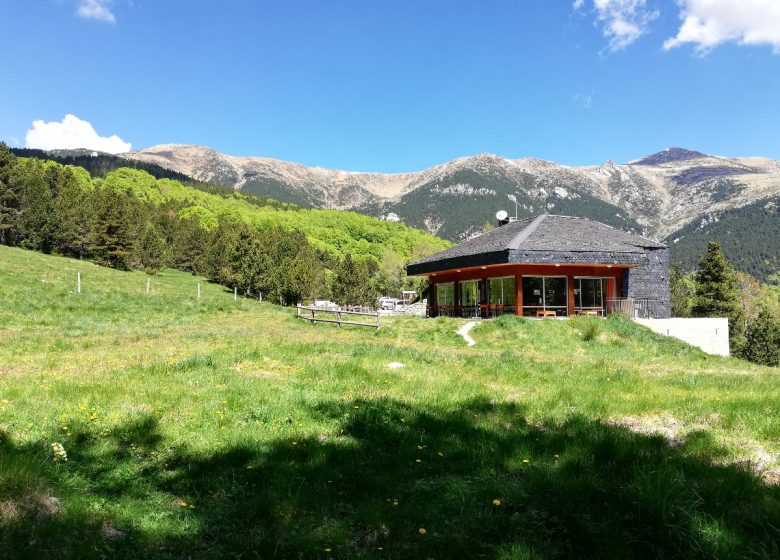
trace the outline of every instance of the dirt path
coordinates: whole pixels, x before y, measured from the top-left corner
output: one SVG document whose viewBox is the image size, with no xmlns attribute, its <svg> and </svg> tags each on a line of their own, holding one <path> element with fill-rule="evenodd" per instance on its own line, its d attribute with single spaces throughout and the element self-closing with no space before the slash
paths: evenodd
<svg viewBox="0 0 780 560">
<path fill-rule="evenodd" d="M 468 334 L 471 329 L 481 323 L 478 321 L 471 321 L 462 326 L 458 331 L 456 331 L 458 335 L 462 336 L 469 346 L 472 346 L 476 344 L 476 341 Z"/>
</svg>

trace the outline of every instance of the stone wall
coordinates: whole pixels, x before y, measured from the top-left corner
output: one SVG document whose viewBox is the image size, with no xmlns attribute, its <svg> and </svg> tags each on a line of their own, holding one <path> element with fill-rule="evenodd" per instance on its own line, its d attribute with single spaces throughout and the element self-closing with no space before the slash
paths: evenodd
<svg viewBox="0 0 780 560">
<path fill-rule="evenodd" d="M 637 300 L 649 300 L 650 304 L 648 309 L 650 317 L 663 319 L 671 317 L 669 277 L 669 253 L 667 248 L 647 248 L 645 264 L 626 270 L 623 279 L 623 297 L 628 297 Z"/>
</svg>

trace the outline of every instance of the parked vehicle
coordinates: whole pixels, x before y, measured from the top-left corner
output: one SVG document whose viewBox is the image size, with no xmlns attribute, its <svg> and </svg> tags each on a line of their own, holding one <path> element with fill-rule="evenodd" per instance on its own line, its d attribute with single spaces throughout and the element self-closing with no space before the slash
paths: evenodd
<svg viewBox="0 0 780 560">
<path fill-rule="evenodd" d="M 393 310 L 399 305 L 403 303 L 401 299 L 385 296 L 378 299 L 378 306 L 380 310 Z"/>
</svg>

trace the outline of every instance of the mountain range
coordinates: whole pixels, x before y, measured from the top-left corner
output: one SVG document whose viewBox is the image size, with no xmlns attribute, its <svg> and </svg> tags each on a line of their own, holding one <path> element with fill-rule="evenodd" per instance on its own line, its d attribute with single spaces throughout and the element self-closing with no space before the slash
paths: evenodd
<svg viewBox="0 0 780 560">
<path fill-rule="evenodd" d="M 780 278 L 780 162 L 765 158 L 731 158 L 714 156 L 682 148 L 669 148 L 624 164 L 608 161 L 599 165 L 572 167 L 534 158 L 511 159 L 489 154 L 460 158 L 417 172 L 392 174 L 352 172 L 311 167 L 269 158 L 229 156 L 202 146 L 168 144 L 114 156 L 83 150 L 16 150 L 20 156 L 44 158 L 85 167 L 97 177 L 121 166 L 141 168 L 157 177 L 185 180 L 201 189 L 233 189 L 307 207 L 352 210 L 372 216 L 395 219 L 455 242 L 493 226 L 496 211 L 502 209 L 521 218 L 544 212 L 587 217 L 670 244 L 673 263 L 686 271 L 695 269 L 697 257 L 711 240 L 720 241 L 728 257 L 737 267 L 764 280 Z"/>
<path fill-rule="evenodd" d="M 555 213 L 580 210 L 616 225 L 632 227 L 651 237 L 662 239 L 700 218 L 780 194 L 780 162 L 763 158 L 722 158 L 680 148 L 670 148 L 625 164 L 608 161 L 600 165 L 572 167 L 534 158 L 509 159 L 489 154 L 460 158 L 419 172 L 393 174 L 350 172 L 312 167 L 268 158 L 228 156 L 209 148 L 189 145 L 161 145 L 120 156 L 153 163 L 199 180 L 233 187 L 238 190 L 311 207 L 354 210 L 379 216 L 392 212 L 406 223 L 454 241 L 465 237 L 492 221 L 496 210 L 505 209 L 522 217 L 544 211 Z"/>
<path fill-rule="evenodd" d="M 780 161 L 759 157 L 735 158 L 714 156 L 682 148 L 669 148 L 627 163 L 605 162 L 598 165 L 573 167 L 535 158 L 512 159 L 485 153 L 453 160 L 422 171 L 392 174 L 352 172 L 314 167 L 269 158 L 229 156 L 203 146 L 166 144 L 119 156 L 128 159 L 152 163 L 193 178 L 284 201 L 312 207 L 351 210 L 380 217 L 396 216 L 403 222 L 455 242 L 492 225 L 496 211 L 502 209 L 521 218 L 544 212 L 588 217 L 671 244 L 676 261 L 685 269 L 691 269 L 707 240 L 714 238 L 722 242 L 734 263 L 764 279 L 780 270 Z"/>
</svg>

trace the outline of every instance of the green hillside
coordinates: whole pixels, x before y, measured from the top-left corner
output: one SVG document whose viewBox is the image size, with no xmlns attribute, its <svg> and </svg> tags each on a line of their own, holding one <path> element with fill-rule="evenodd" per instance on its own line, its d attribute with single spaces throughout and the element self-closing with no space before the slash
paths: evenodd
<svg viewBox="0 0 780 560">
<path fill-rule="evenodd" d="M 711 216 L 708 220 L 692 223 L 671 235 L 664 241 L 669 245 L 672 262 L 684 271 L 695 270 L 699 255 L 706 249 L 708 241 L 717 240 L 731 263 L 738 269 L 746 272 L 765 282 L 774 274 L 780 271 L 780 197 L 775 197 Z"/>
<path fill-rule="evenodd" d="M 450 319 L 384 318 L 380 331 L 312 324 L 296 320 L 291 310 L 240 297 L 190 274 L 167 269 L 152 279 L 148 295 L 144 273 L 109 270 L 82 261 L 0 246 L 0 538 L 1 559 L 336 558 L 776 558 L 778 553 L 780 417 L 774 413 L 780 398 L 780 379 L 775 371 L 734 359 L 708 356 L 673 339 L 657 336 L 623 318 L 584 321 L 534 321 L 506 318 L 483 323 L 472 332 L 478 344 L 469 348 L 455 332 L 464 322 Z M 75 294 L 76 272 L 82 275 L 82 294 Z"/>
<path fill-rule="evenodd" d="M 15 246 L 50 253 L 87 259 L 107 267 L 122 269 L 140 269 L 152 274 L 165 266 L 196 273 L 236 290 L 288 304 L 329 298 L 347 305 L 375 305 L 378 296 L 399 294 L 402 289 L 420 290 L 423 282 L 405 276 L 405 264 L 448 246 L 448 242 L 402 224 L 384 221 L 352 212 L 306 209 L 295 205 L 200 184 L 185 184 L 170 178 L 157 178 L 143 170 L 119 168 L 95 178 L 83 168 L 32 158 L 17 158 L 0 142 L 0 245 Z"/>
<path fill-rule="evenodd" d="M 339 258 L 347 254 L 381 259 L 385 250 L 390 249 L 407 259 L 422 245 L 432 251 L 447 247 L 448 243 L 419 230 L 397 223 L 383 221 L 353 212 L 330 210 L 309 209 L 235 192 L 212 193 L 187 186 L 176 180 L 164 178 L 158 179 L 141 169 L 119 168 L 108 173 L 102 178 L 91 179 L 80 167 L 68 167 L 76 172 L 83 189 L 90 189 L 94 184 L 108 186 L 117 191 L 129 191 L 140 200 L 157 204 L 174 202 L 196 211 L 202 223 L 209 224 L 225 216 L 238 218 L 260 228 L 276 226 L 303 231 L 312 244 L 330 257 Z M 34 166 L 57 167 L 56 163 L 21 158 Z"/>
<path fill-rule="evenodd" d="M 501 175 L 487 175 L 471 170 L 458 170 L 439 180 L 429 182 L 402 196 L 399 201 L 385 206 L 385 210 L 395 212 L 408 224 L 423 229 L 427 227 L 426 220 L 432 217 L 440 222 L 436 234 L 442 238 L 457 241 L 465 231 L 479 231 L 483 224 L 494 224 L 496 211 L 504 208 L 515 213 L 510 197 L 514 197 L 518 204 L 518 217 L 523 218 L 545 213 L 583 216 L 626 230 L 641 231 L 641 227 L 634 220 L 622 216 L 619 208 L 576 189 L 576 183 L 549 184 L 540 182 L 538 178 L 528 173 L 522 174 L 521 180 Z M 562 197 L 556 194 L 555 187 L 567 187 L 575 194 Z M 533 197 L 528 192 L 537 192 L 543 187 L 550 193 L 543 198 Z M 377 208 L 367 207 L 366 211 L 378 212 Z"/>
</svg>

